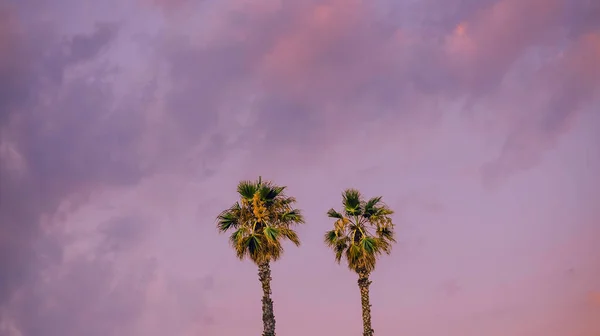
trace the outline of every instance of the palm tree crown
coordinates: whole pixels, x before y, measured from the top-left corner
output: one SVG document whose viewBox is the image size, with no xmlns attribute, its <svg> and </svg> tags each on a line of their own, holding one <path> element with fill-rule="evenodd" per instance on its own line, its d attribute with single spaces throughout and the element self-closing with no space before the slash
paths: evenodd
<svg viewBox="0 0 600 336">
<path fill-rule="evenodd" d="M 299 247 L 300 243 L 297 233 L 291 228 L 295 225 L 305 223 L 300 210 L 293 208 L 297 200 L 284 194 L 285 187 L 275 185 L 271 182 L 264 181 L 260 178 L 256 181 L 241 181 L 238 185 L 237 190 L 240 200 L 217 216 L 217 228 L 222 233 L 231 231 L 230 242 L 239 259 L 248 258 L 257 264 L 278 260 L 283 253 L 282 240 L 287 239 Z"/>
<path fill-rule="evenodd" d="M 383 253 L 390 254 L 392 245 L 395 241 L 394 236 L 394 225 L 391 218 L 393 211 L 381 201 L 382 197 L 374 197 L 366 201 L 357 189 L 348 189 L 343 192 L 343 211 L 339 212 L 332 208 L 327 213 L 328 217 L 335 219 L 334 228 L 325 234 L 325 243 L 334 250 L 336 260 L 339 264 L 344 256 L 350 269 L 360 274 L 364 273 L 369 274 L 374 270 L 378 256 Z"/>
</svg>

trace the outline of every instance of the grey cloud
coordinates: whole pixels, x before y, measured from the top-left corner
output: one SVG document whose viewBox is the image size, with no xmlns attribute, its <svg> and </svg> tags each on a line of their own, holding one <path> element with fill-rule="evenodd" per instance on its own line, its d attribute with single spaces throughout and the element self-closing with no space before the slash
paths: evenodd
<svg viewBox="0 0 600 336">
<path fill-rule="evenodd" d="M 576 37 L 591 31 L 597 31 L 600 27 L 600 3 L 592 0 L 581 0 L 577 1 L 567 1 L 565 4 L 564 17 L 565 21 L 572 23 L 567 26 L 568 34 L 572 37 Z"/>
<path fill-rule="evenodd" d="M 81 149 L 82 139 L 75 137 L 82 134 L 77 121 L 94 122 L 83 117 L 73 120 L 74 115 L 61 116 L 60 113 L 87 112 L 105 99 L 100 88 L 72 85 L 65 98 L 57 99 L 59 87 L 51 87 L 49 93 L 54 101 L 49 109 L 40 101 L 36 101 L 44 84 L 42 80 L 55 69 L 46 67 L 44 54 L 32 52 L 46 49 L 48 55 L 57 50 L 63 50 L 65 44 L 53 45 L 43 44 L 34 46 L 30 43 L 43 42 L 21 34 L 26 29 L 18 30 L 8 30 L 8 40 L 14 40 L 22 57 L 2 59 L 0 68 L 11 67 L 16 63 L 21 72 L 7 77 L 2 76 L 0 86 L 14 95 L 4 101 L 2 108 L 9 108 L 9 113 L 0 125 L 4 141 L 13 146 L 25 164 L 25 169 L 19 172 L 9 169 L 7 159 L 0 164 L 0 219 L 5 238 L 0 245 L 2 252 L 0 271 L 4 275 L 0 290 L 0 305 L 6 301 L 11 290 L 23 283 L 31 276 L 30 269 L 36 263 L 32 245 L 40 236 L 38 222 L 40 214 L 53 212 L 62 198 L 85 183 L 92 182 L 73 158 L 90 153 L 90 147 Z M 79 47 L 77 62 L 95 56 L 93 51 L 98 51 L 109 42 L 108 38 L 97 39 L 95 33 L 88 37 L 101 45 L 89 44 L 84 36 L 77 37 L 79 44 L 88 44 Z M 70 64 L 64 60 L 60 68 L 62 73 Z M 8 12 L 12 19 L 17 20 L 16 13 Z M 95 160 L 89 167 L 98 166 L 99 162 Z M 60 81 L 51 84 L 60 86 Z M 94 161 L 89 156 L 86 161 Z"/>
<path fill-rule="evenodd" d="M 1 133 L 0 145 L 9 147 L 24 164 L 18 169 L 4 155 L 0 163 L 0 316 L 0 326 L 11 324 L 27 336 L 124 335 L 150 333 L 137 323 L 144 313 L 148 290 L 166 291 L 160 297 L 174 296 L 174 300 L 181 301 L 190 294 L 194 296 L 195 303 L 184 302 L 172 309 L 185 309 L 196 315 L 188 318 L 208 317 L 201 299 L 205 290 L 202 284 L 179 287 L 171 284 L 178 279 L 167 278 L 164 285 L 156 282 L 157 277 L 166 277 L 153 258 L 137 257 L 133 253 L 153 230 L 144 219 L 136 215 L 113 218 L 90 231 L 100 243 L 85 254 L 74 258 L 65 254 L 65 248 L 82 238 L 51 224 L 53 234 L 42 226 L 42 216 L 61 219 L 54 215 L 63 201 L 69 200 L 72 205 L 66 212 L 71 212 L 90 194 L 106 188 L 132 186 L 162 167 L 165 156 L 158 152 L 173 149 L 168 147 L 150 148 L 151 154 L 142 151 L 146 135 L 162 139 L 170 137 L 159 129 L 157 134 L 146 134 L 146 108 L 156 102 L 157 86 L 147 85 L 137 92 L 117 97 L 113 80 L 124 72 L 105 57 L 122 37 L 122 26 L 112 23 L 97 23 L 92 33 L 60 35 L 53 27 L 61 18 L 56 8 L 51 12 L 55 19 L 42 24 L 23 11 L 18 14 L 12 10 L 4 12 L 14 20 L 10 29 L 0 29 L 0 44 L 19 47 L 0 51 L 0 83 Z M 162 321 L 160 336 L 191 324 L 190 319 L 180 323 L 172 319 Z M 32 4 L 23 2 L 21 10 Z M 178 126 L 191 125 L 182 120 Z M 178 148 L 181 154 L 187 148 Z"/>
<path fill-rule="evenodd" d="M 54 213 L 62 200 L 73 193 L 85 192 L 90 185 L 114 185 L 134 183 L 141 175 L 130 152 L 139 120 L 135 115 L 122 112 L 109 115 L 113 100 L 109 86 L 103 82 L 110 73 L 102 67 L 90 68 L 97 80 L 92 82 L 82 77 L 66 80 L 64 75 L 78 65 L 92 61 L 105 50 L 117 37 L 117 27 L 110 24 L 100 24 L 92 34 L 62 38 L 48 31 L 36 31 L 40 26 L 27 26 L 25 22 L 18 22 L 22 27 L 8 32 L 18 49 L 2 60 L 0 68 L 12 68 L 16 63 L 18 71 L 6 77 L 2 75 L 0 86 L 11 95 L 2 101 L 3 116 L 1 125 L 4 142 L 13 147 L 24 163 L 23 169 L 16 171 L 10 168 L 5 159 L 0 165 L 0 217 L 2 237 L 0 244 L 0 308 L 10 309 L 13 320 L 25 335 L 92 335 L 87 320 L 93 315 L 112 314 L 109 319 L 129 319 L 126 312 L 135 312 L 130 305 L 141 301 L 134 296 L 137 284 L 125 285 L 121 293 L 110 291 L 112 265 L 107 262 L 79 260 L 64 266 L 62 248 L 64 243 L 57 237 L 48 236 L 40 226 L 41 215 Z M 67 273 L 64 279 L 46 284 L 40 277 L 48 272 L 56 274 L 57 267 L 64 267 Z M 104 324 L 106 328 L 94 329 L 101 334 L 114 334 L 113 326 Z M 100 311 L 93 311 L 100 300 L 104 300 Z M 22 295 L 12 297 L 17 289 Z M 16 21 L 16 14 L 9 12 Z"/>
<path fill-rule="evenodd" d="M 118 29 L 116 25 L 112 23 L 100 23 L 96 25 L 96 29 L 92 35 L 77 35 L 72 37 L 69 42 L 70 48 L 67 49 L 69 57 L 67 58 L 67 62 L 72 64 L 83 60 L 90 59 L 97 55 L 102 49 L 108 45 L 115 39 Z"/>
<path fill-rule="evenodd" d="M 196 137 L 216 123 L 218 114 L 225 90 L 248 75 L 249 63 L 247 52 L 242 46 L 230 45 L 218 46 L 214 48 L 198 49 L 191 47 L 186 40 L 176 39 L 167 44 L 167 58 L 170 70 L 170 78 L 174 81 L 167 95 L 167 104 L 171 119 L 178 120 L 186 136 Z"/>
<path fill-rule="evenodd" d="M 135 216 L 120 216 L 111 219 L 99 225 L 97 231 L 104 237 L 103 246 L 109 251 L 114 251 L 119 252 L 133 248 L 136 244 L 138 242 L 143 239 L 144 234 L 149 225 L 142 218 Z"/>
<path fill-rule="evenodd" d="M 128 329 L 138 316 L 145 299 L 145 289 L 154 276 L 156 265 L 151 261 L 137 265 L 135 269 L 129 268 L 126 279 L 118 279 L 111 262 L 98 259 L 91 261 L 84 257 L 64 265 L 55 265 L 62 268 L 63 275 L 50 281 L 39 280 L 22 301 L 18 300 L 12 304 L 12 311 L 16 313 L 14 318 L 22 333 L 29 336 L 61 336 L 98 335 L 112 336 L 128 334 Z"/>
</svg>

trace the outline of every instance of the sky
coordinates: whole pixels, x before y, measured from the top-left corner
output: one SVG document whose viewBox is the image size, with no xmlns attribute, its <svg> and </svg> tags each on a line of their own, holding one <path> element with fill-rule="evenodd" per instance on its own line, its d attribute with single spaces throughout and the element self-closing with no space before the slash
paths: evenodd
<svg viewBox="0 0 600 336">
<path fill-rule="evenodd" d="M 324 212 L 340 205 L 342 189 L 356 187 L 367 197 L 380 196 L 394 210 L 398 241 L 391 256 L 382 257 L 372 277 L 371 298 L 375 335 L 464 336 L 600 336 L 600 39 L 600 2 L 591 0 L 251 0 L 62 0 L 56 1 L 0 0 L 0 336 L 229 336 L 261 333 L 261 290 L 255 264 L 237 260 L 225 237 L 216 231 L 215 216 L 235 201 L 238 180 L 262 177 L 288 187 L 288 194 L 296 197 L 308 223 L 298 229 L 303 246 L 286 245 L 285 257 L 273 265 L 273 294 L 278 335 L 359 335 L 362 330 L 357 276 L 336 262 L 323 243 L 323 234 L 333 225 Z"/>
</svg>

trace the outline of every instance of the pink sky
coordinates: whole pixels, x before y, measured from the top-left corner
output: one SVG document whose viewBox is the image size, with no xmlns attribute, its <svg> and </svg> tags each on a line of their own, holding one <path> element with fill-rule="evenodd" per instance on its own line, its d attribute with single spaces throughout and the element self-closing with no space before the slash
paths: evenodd
<svg viewBox="0 0 600 336">
<path fill-rule="evenodd" d="M 273 292 L 278 335 L 357 335 L 361 333 L 360 300 L 355 274 L 336 264 L 321 239 L 331 224 L 324 211 L 339 206 L 343 188 L 358 187 L 367 197 L 379 195 L 394 209 L 399 241 L 391 256 L 382 258 L 372 278 L 373 321 L 377 336 L 600 336 L 600 27 L 600 2 L 581 0 L 341 0 L 284 2 L 280 0 L 156 0 L 56 1 L 51 5 L 32 0 L 0 0 L 0 336 L 230 336 L 261 333 L 260 288 L 255 265 L 236 260 L 225 237 L 216 233 L 214 217 L 234 201 L 237 181 L 261 176 L 288 187 L 306 213 L 307 224 L 299 229 L 302 248 L 287 247 L 285 258 L 273 265 Z"/>
</svg>

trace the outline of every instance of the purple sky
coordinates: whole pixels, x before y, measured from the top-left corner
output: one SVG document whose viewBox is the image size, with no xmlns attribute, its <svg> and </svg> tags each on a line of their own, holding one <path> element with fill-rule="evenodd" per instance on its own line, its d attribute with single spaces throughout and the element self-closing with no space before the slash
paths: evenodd
<svg viewBox="0 0 600 336">
<path fill-rule="evenodd" d="M 58 1 L 0 0 L 0 336 L 216 336 L 257 335 L 261 332 L 260 289 L 255 265 L 237 261 L 224 236 L 216 234 L 214 216 L 234 201 L 237 181 L 259 176 L 288 186 L 306 215 L 307 225 L 299 229 L 303 247 L 286 249 L 286 256 L 272 268 L 278 335 L 358 335 L 361 331 L 360 298 L 355 275 L 336 263 L 322 242 L 322 235 L 331 225 L 324 212 L 339 205 L 343 188 L 358 187 L 367 197 L 381 195 L 396 212 L 399 241 L 391 256 L 382 258 L 372 278 L 373 324 L 378 336 L 595 336 L 600 335 L 600 31 L 600 2 L 593 0 L 331 0 L 324 1 L 240 0 L 62 0 Z"/>
</svg>

